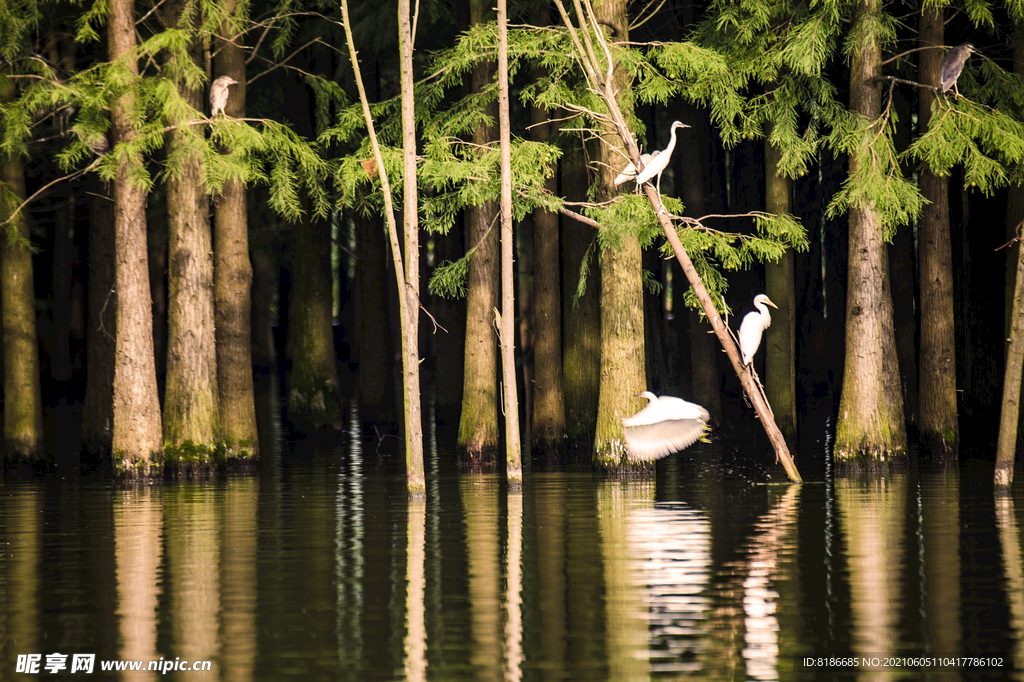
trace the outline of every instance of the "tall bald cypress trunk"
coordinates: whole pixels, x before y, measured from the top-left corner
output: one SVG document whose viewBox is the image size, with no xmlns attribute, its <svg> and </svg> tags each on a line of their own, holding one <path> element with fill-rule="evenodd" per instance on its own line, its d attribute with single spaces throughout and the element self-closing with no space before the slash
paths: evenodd
<svg viewBox="0 0 1024 682">
<path fill-rule="evenodd" d="M 918 229 L 920 285 L 920 300 L 919 425 L 920 443 L 935 455 L 944 456 L 956 455 L 959 436 L 957 415 L 953 283 L 948 187 L 950 178 L 934 175 L 926 161 L 919 172 L 919 187 L 925 201 Z M 939 73 L 944 53 L 935 47 L 944 44 L 944 11 L 934 8 L 924 8 L 921 15 L 919 41 L 923 49 L 919 54 L 919 81 L 924 85 L 939 86 Z M 919 128 L 922 135 L 929 129 L 935 91 L 921 87 L 919 91 Z"/>
<path fill-rule="evenodd" d="M 173 466 L 208 467 L 212 465 L 219 424 L 218 390 L 214 314 L 212 240 L 209 219 L 209 200 L 204 187 L 200 157 L 191 147 L 202 128 L 190 125 L 187 117 L 176 120 L 177 128 L 167 133 L 167 158 L 178 157 L 178 167 L 167 176 L 168 242 L 168 310 L 167 375 L 164 400 L 164 461 Z M 190 58 L 201 69 L 202 44 L 194 38 L 186 56 L 173 57 L 168 67 L 179 93 L 198 112 L 204 109 L 203 89 L 188 87 L 182 72 L 188 65 L 174 62 Z M 169 4 L 168 13 L 174 25 L 178 25 L 186 8 L 185 1 L 179 0 Z"/>
<path fill-rule="evenodd" d="M 646 389 L 641 250 L 635 234 L 624 232 L 615 243 L 601 250 L 601 364 L 597 422 L 594 446 L 595 463 L 603 467 L 617 467 L 625 463 L 625 444 L 622 433 L 622 419 L 637 411 L 642 402 L 632 396 Z M 604 132 L 604 143 L 597 149 L 597 160 L 601 175 L 601 201 L 608 199 L 614 191 L 613 178 L 628 153 L 614 128 L 610 126 Z M 625 0 L 608 0 L 594 8 L 595 16 L 600 25 L 611 31 L 611 41 L 628 41 L 628 20 Z M 625 73 L 617 67 L 613 76 L 617 90 L 624 93 L 629 86 Z"/>
<path fill-rule="evenodd" d="M 866 465 L 905 455 L 906 443 L 902 398 L 894 338 L 891 300 L 888 284 L 888 262 L 883 236 L 883 221 L 880 211 L 870 202 L 865 200 L 849 210 L 849 280 L 846 317 L 846 354 L 843 385 L 834 452 L 838 460 L 846 463 L 860 458 Z M 851 69 L 850 108 L 871 123 L 879 117 L 881 106 L 880 83 L 875 79 L 881 74 L 881 45 L 877 27 L 881 21 L 881 0 L 861 0 L 855 12 L 852 33 L 861 36 L 861 43 L 854 48 Z M 856 146 L 850 156 L 850 176 L 855 175 L 860 164 L 871 163 L 871 140 L 877 134 L 871 127 L 863 126 Z"/>
<path fill-rule="evenodd" d="M 129 175 L 141 160 L 122 157 L 113 184 L 115 219 L 115 280 L 117 321 L 114 376 L 113 468 L 118 475 L 130 477 L 145 476 L 159 472 L 159 457 L 162 452 L 162 423 L 157 391 L 153 344 L 152 309 L 150 296 L 145 213 L 146 193 L 133 182 Z M 138 65 L 132 54 L 135 47 L 135 21 L 132 0 L 110 0 L 108 19 L 108 53 L 111 61 L 127 60 L 127 69 L 138 77 Z M 132 93 L 128 91 L 116 98 L 110 106 L 114 145 L 130 141 L 135 135 L 132 125 L 135 103 Z"/>
<path fill-rule="evenodd" d="M 245 464 L 254 461 L 259 455 L 258 436 L 254 398 L 251 323 L 253 271 L 249 253 L 246 189 L 243 184 L 229 179 L 215 202 L 214 259 L 215 332 L 216 340 L 217 382 L 221 424 L 221 439 L 225 442 L 227 458 Z M 215 77 L 230 76 L 238 83 L 230 87 L 225 113 L 229 117 L 240 118 L 245 116 L 246 86 L 245 55 L 239 41 L 243 36 L 234 34 L 229 23 L 221 29 L 214 61 Z M 236 0 L 229 0 L 228 12 L 239 12 Z"/>
<path fill-rule="evenodd" d="M 796 300 L 793 250 L 787 249 L 778 261 L 765 263 L 765 292 L 779 308 L 766 334 L 766 363 L 765 392 L 780 431 L 792 442 L 797 435 L 796 382 L 796 336 L 795 332 L 796 314 Z M 792 181 L 778 172 L 782 151 L 771 145 L 766 134 L 765 147 L 766 209 L 769 213 L 792 214 Z"/>
<path fill-rule="evenodd" d="M 476 464 L 494 463 L 499 440 L 497 379 L 498 373 L 498 348 L 493 326 L 494 310 L 499 304 L 499 247 L 498 202 L 486 201 L 467 210 L 468 235 L 467 250 L 475 249 L 470 261 L 468 286 L 462 409 L 457 445 L 459 455 Z M 471 0 L 470 5 L 470 24 L 478 25 L 494 18 L 487 0 Z M 493 63 L 477 66 L 472 75 L 472 92 L 479 92 L 492 81 L 494 70 Z M 473 132 L 473 144 L 485 145 L 495 141 L 498 137 L 495 125 L 481 125 Z M 492 120 L 497 121 L 497 106 L 493 104 L 486 109 Z"/>
<path fill-rule="evenodd" d="M 3 413 L 4 455 L 8 467 L 28 466 L 35 469 L 47 467 L 43 433 L 33 271 L 27 214 L 22 210 L 4 229 L 0 249 L 0 286 L 2 298 L 4 409 Z M 26 198 L 24 168 L 21 156 L 17 154 L 0 154 L 0 222 L 6 222 Z M 14 97 L 13 81 L 4 78 L 0 83 L 0 102 Z"/>
</svg>

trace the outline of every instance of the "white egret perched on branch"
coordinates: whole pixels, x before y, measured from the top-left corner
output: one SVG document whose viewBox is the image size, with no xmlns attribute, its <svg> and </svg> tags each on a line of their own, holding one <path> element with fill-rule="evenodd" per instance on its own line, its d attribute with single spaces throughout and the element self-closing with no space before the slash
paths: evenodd
<svg viewBox="0 0 1024 682">
<path fill-rule="evenodd" d="M 636 414 L 622 420 L 624 436 L 629 453 L 634 460 L 653 461 L 690 446 L 705 433 L 710 416 L 705 408 L 672 396 L 657 396 L 647 390 L 636 396 L 648 399 L 648 405 Z"/>
<path fill-rule="evenodd" d="M 749 366 L 760 345 L 763 332 L 771 325 L 771 317 L 766 305 L 779 309 L 765 294 L 760 294 L 755 297 L 753 302 L 755 307 L 759 312 L 751 312 L 744 316 L 739 329 L 739 344 L 744 367 Z"/>
<path fill-rule="evenodd" d="M 651 155 L 650 163 L 646 164 L 644 168 L 636 178 L 636 183 L 639 188 L 646 182 L 657 176 L 657 187 L 660 198 L 660 182 L 661 176 L 670 161 L 676 142 L 676 130 L 691 127 L 679 121 L 674 121 L 671 126 L 670 142 L 665 149 Z"/>
<path fill-rule="evenodd" d="M 229 86 L 238 82 L 229 76 L 224 75 L 215 79 L 211 85 L 210 92 L 211 118 L 223 113 L 229 98 Z"/>
<path fill-rule="evenodd" d="M 636 178 L 637 172 L 634 165 L 631 161 L 614 180 L 614 184 L 616 187 L 626 182 Z M 662 152 L 658 151 L 651 153 L 646 153 L 641 155 L 641 162 L 646 169 L 652 159 L 658 156 Z M 638 183 L 637 190 L 638 192 L 640 187 Z"/>
<path fill-rule="evenodd" d="M 982 54 L 971 43 L 967 42 L 952 48 L 946 53 L 940 68 L 940 82 L 941 90 L 944 94 L 952 87 L 957 97 L 960 97 L 956 84 L 965 64 L 971 53 Z"/>
</svg>

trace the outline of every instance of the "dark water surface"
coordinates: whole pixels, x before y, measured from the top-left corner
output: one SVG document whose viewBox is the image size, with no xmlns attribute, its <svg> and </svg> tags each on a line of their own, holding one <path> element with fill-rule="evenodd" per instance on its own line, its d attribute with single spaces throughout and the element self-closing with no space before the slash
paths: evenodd
<svg viewBox="0 0 1024 682">
<path fill-rule="evenodd" d="M 365 456 L 339 436 L 336 448 L 289 444 L 255 476 L 127 487 L 90 479 L 4 482 L 0 489 L 0 592 L 3 653 L 0 679 L 334 680 L 1013 679 L 1024 677 L 1024 568 L 1021 549 L 1022 495 L 993 495 L 990 465 L 969 462 L 952 468 L 788 486 L 775 466 L 741 467 L 742 458 L 702 445 L 664 460 L 653 476 L 620 478 L 566 470 L 527 470 L 523 492 L 509 494 L 500 475 L 444 473 L 432 457 L 426 501 L 408 503 L 394 457 Z M 207 672 L 101 672 L 102 661 L 162 660 L 173 662 L 211 661 Z M 71 654 L 95 654 L 94 673 L 71 672 Z M 44 669 L 55 653 L 67 655 L 67 668 L 52 675 Z M 40 654 L 39 675 L 19 674 L 33 654 Z"/>
</svg>

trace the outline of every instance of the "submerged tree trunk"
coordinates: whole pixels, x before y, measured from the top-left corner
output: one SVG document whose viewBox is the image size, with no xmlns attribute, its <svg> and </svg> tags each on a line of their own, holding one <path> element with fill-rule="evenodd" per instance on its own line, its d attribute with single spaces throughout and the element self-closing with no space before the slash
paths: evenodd
<svg viewBox="0 0 1024 682">
<path fill-rule="evenodd" d="M 3 241 L 0 247 L 0 274 L 2 281 L 2 321 L 3 328 L 4 454 L 7 468 L 27 466 L 33 469 L 47 469 L 53 464 L 47 461 L 43 433 L 33 271 L 27 215 L 23 209 L 4 229 Z M 6 221 L 26 198 L 23 161 L 19 155 L 0 155 L 0 222 Z M 8 80 L 0 83 L 0 100 L 13 98 L 13 84 Z"/>
<path fill-rule="evenodd" d="M 564 444 L 566 423 L 561 359 L 562 355 L 562 325 L 559 253 L 559 218 L 557 214 L 537 208 L 533 211 L 534 235 L 534 296 L 533 319 L 534 341 L 534 370 L 532 416 L 532 446 L 535 452 L 550 456 L 561 450 Z M 534 126 L 534 138 L 545 141 L 551 134 L 552 125 L 546 122 L 548 117 L 543 108 L 531 107 L 531 121 Z M 545 188 L 552 193 L 557 193 L 557 173 L 545 182 Z"/>
<path fill-rule="evenodd" d="M 115 274 L 115 213 L 109 185 L 103 185 L 95 175 L 91 182 L 91 197 L 88 255 L 88 323 L 86 337 L 86 390 L 83 408 L 82 442 L 83 446 L 83 469 L 94 469 L 110 461 L 113 423 L 113 388 L 114 376 L 117 296 L 114 290 Z"/>
<path fill-rule="evenodd" d="M 245 185 L 230 179 L 215 202 L 214 259 L 214 279 L 217 385 L 219 393 L 221 437 L 225 444 L 227 461 L 247 465 L 258 459 L 259 447 L 254 396 L 251 323 L 253 269 L 250 261 Z M 241 46 L 235 43 L 242 37 L 232 33 L 229 23 L 220 29 L 224 39 L 217 39 L 217 53 L 214 60 L 215 76 L 231 76 L 238 83 L 231 86 L 224 113 L 231 118 L 244 118 L 246 91 L 245 55 Z M 231 2 L 228 12 L 237 12 L 237 3 Z"/>
<path fill-rule="evenodd" d="M 340 429 L 343 422 L 340 389 L 333 341 L 330 254 L 330 224 L 325 220 L 310 216 L 295 226 L 295 257 L 291 307 L 290 337 L 293 351 L 291 372 L 288 384 L 288 419 L 299 432 L 309 433 L 322 426 L 329 425 Z"/>
<path fill-rule="evenodd" d="M 168 314 L 167 373 L 164 400 L 163 430 L 165 463 L 173 467 L 208 468 L 214 464 L 219 420 L 214 314 L 212 240 L 210 227 L 208 198 L 203 185 L 201 159 L 197 153 L 186 151 L 192 143 L 188 138 L 197 132 L 182 119 L 179 128 L 167 134 L 167 157 L 180 156 L 177 170 L 167 176 L 168 254 Z M 183 78 L 178 78 L 177 86 L 182 98 L 199 111 L 204 109 L 202 89 L 188 89 Z M 177 26 L 185 9 L 183 3 L 173 3 L 168 12 Z M 196 39 L 189 48 L 191 59 L 199 65 L 202 59 L 201 45 Z"/>
<path fill-rule="evenodd" d="M 625 444 L 622 431 L 622 420 L 642 407 L 634 396 L 646 389 L 644 361 L 645 355 L 644 339 L 641 250 L 636 235 L 624 231 L 616 245 L 603 248 L 601 255 L 601 365 L 598 413 L 594 447 L 595 463 L 602 467 L 618 467 L 627 464 Z M 605 142 L 598 149 L 597 160 L 601 175 L 602 201 L 609 199 L 614 190 L 613 177 L 629 156 L 614 127 L 609 126 L 605 133 Z M 610 28 L 613 41 L 628 41 L 628 19 L 624 0 L 609 0 L 595 8 L 595 17 L 601 26 Z M 618 91 L 623 93 L 628 87 L 626 74 L 617 68 L 613 77 Z"/>
<path fill-rule="evenodd" d="M 921 445 L 937 456 L 956 456 L 959 434 L 957 415 L 953 280 L 948 190 L 949 178 L 936 176 L 925 161 L 920 171 L 919 180 L 920 191 L 925 202 L 919 223 L 920 319 L 919 432 Z M 920 52 L 919 81 L 925 85 L 938 86 L 940 68 L 944 55 L 942 50 L 934 48 L 944 44 L 944 11 L 934 8 L 924 8 L 921 13 L 919 42 L 924 49 Z M 929 129 L 935 92 L 922 87 L 919 91 L 919 127 L 922 135 Z"/>
<path fill-rule="evenodd" d="M 562 364 L 567 444 L 574 452 L 586 452 L 588 456 L 594 440 L 600 382 L 601 315 L 600 309 L 601 271 L 594 229 L 564 216 L 561 230 L 563 337 Z M 588 182 L 582 151 L 563 157 L 561 165 L 563 191 L 568 200 L 581 201 L 586 199 Z M 576 299 L 581 276 L 585 276 L 585 294 Z"/>
<path fill-rule="evenodd" d="M 794 441 L 797 429 L 795 344 L 796 302 L 793 250 L 787 250 L 777 263 L 765 263 L 765 290 L 767 295 L 780 308 L 766 334 L 766 375 L 764 385 L 767 399 L 772 409 L 779 429 L 790 442 Z M 766 134 L 765 148 L 766 198 L 766 210 L 770 213 L 792 213 L 791 190 L 791 179 L 779 174 L 781 152 L 768 141 Z"/>
<path fill-rule="evenodd" d="M 847 339 L 843 386 L 834 451 L 837 459 L 849 463 L 862 458 L 866 465 L 881 463 L 891 458 L 905 456 L 906 439 L 892 319 L 892 305 L 887 284 L 888 270 L 881 214 L 871 203 L 865 202 L 849 211 L 849 280 L 846 321 Z M 881 68 L 881 45 L 875 22 L 880 20 L 881 0 L 862 0 L 856 11 L 853 30 L 861 29 L 864 37 L 854 52 L 851 68 L 851 108 L 869 121 L 875 121 L 880 113 L 880 85 L 875 79 Z M 861 141 L 850 157 L 850 175 L 855 175 L 859 164 L 871 162 L 870 138 L 877 133 L 868 128 L 861 132 Z"/>
<path fill-rule="evenodd" d="M 114 183 L 115 227 L 115 277 L 117 319 L 114 383 L 113 469 L 119 476 L 136 477 L 159 473 L 159 457 L 162 451 L 162 429 L 154 360 L 152 318 L 146 233 L 146 193 L 138 188 L 131 176 L 142 161 L 125 157 L 120 160 Z M 138 65 L 131 53 L 135 47 L 134 4 L 129 0 L 110 0 L 108 26 L 108 52 L 111 62 L 126 58 L 130 72 L 137 76 Z M 130 141 L 135 136 L 132 124 L 135 102 L 130 91 L 113 102 L 111 108 L 114 145 Z"/>
<path fill-rule="evenodd" d="M 498 347 L 493 325 L 495 309 L 498 305 L 499 283 L 499 249 L 498 202 L 488 201 L 467 210 L 468 234 L 467 251 L 475 248 L 469 268 L 462 409 L 457 445 L 460 455 L 473 464 L 490 464 L 494 462 L 499 440 L 497 383 L 498 361 Z M 494 70 L 493 63 L 477 66 L 472 75 L 472 92 L 479 92 L 491 82 Z M 472 0 L 470 4 L 471 25 L 481 24 L 493 18 L 486 0 Z M 498 138 L 495 126 L 480 126 L 473 132 L 473 144 L 486 145 Z M 487 110 L 492 119 L 497 119 L 497 107 L 491 104 Z"/>
</svg>

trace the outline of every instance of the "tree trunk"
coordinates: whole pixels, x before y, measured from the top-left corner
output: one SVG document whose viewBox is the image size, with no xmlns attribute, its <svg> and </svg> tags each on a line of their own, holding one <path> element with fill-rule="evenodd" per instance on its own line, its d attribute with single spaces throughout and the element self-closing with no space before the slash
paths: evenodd
<svg viewBox="0 0 1024 682">
<path fill-rule="evenodd" d="M 88 322 L 86 342 L 86 390 L 83 408 L 82 442 L 83 446 L 83 469 L 94 469 L 110 461 L 113 419 L 113 385 L 114 379 L 117 295 L 114 290 L 115 274 L 115 212 L 109 186 L 101 183 L 95 175 L 90 181 L 92 192 L 90 215 L 88 255 Z"/>
<path fill-rule="evenodd" d="M 146 233 L 146 193 L 138 189 L 131 177 L 141 160 L 126 157 L 120 160 L 114 183 L 115 229 L 115 279 L 117 320 L 114 378 L 114 423 L 112 443 L 114 471 L 120 476 L 139 477 L 159 473 L 158 458 L 162 451 L 162 429 L 154 360 L 152 318 Z M 108 54 L 111 62 L 126 58 L 135 47 L 134 4 L 129 0 L 110 0 L 108 25 Z M 111 104 L 111 118 L 115 145 L 130 141 L 135 135 L 132 125 L 135 102 L 129 91 Z M 128 69 L 137 77 L 139 67 L 134 59 L 128 59 Z"/>
<path fill-rule="evenodd" d="M 394 424 L 396 420 L 393 390 L 389 392 L 393 353 L 387 317 L 389 289 L 386 247 L 380 217 L 364 216 L 358 213 L 354 218 L 356 234 L 356 245 L 359 257 L 356 263 L 355 292 L 356 308 L 356 356 L 358 364 L 356 387 L 362 423 L 375 425 Z"/>
<path fill-rule="evenodd" d="M 563 219 L 561 237 L 562 261 L 563 349 L 561 357 L 565 406 L 567 444 L 572 451 L 589 454 L 594 441 L 600 381 L 601 315 L 600 310 L 601 270 L 597 251 L 596 236 L 593 228 L 567 217 Z M 563 192 L 567 199 L 577 201 L 586 200 L 588 183 L 586 168 L 581 150 L 563 157 L 561 165 Z M 585 295 L 575 299 L 585 261 L 587 270 Z"/>
<path fill-rule="evenodd" d="M 866 202 L 849 211 L 849 280 L 846 321 L 847 339 L 843 386 L 834 452 L 838 460 L 851 464 L 858 460 L 869 466 L 897 457 L 905 457 L 906 446 L 905 429 L 892 322 L 892 306 L 887 283 L 888 269 L 881 216 L 872 204 Z M 861 0 L 855 14 L 853 31 L 868 29 L 853 56 L 851 68 L 851 109 L 874 122 L 880 114 L 880 85 L 873 79 L 881 72 L 881 40 L 873 27 L 881 12 L 880 0 Z M 850 156 L 850 175 L 855 175 L 860 163 L 870 163 L 870 138 L 877 133 L 866 127 L 859 145 Z"/>
<path fill-rule="evenodd" d="M 75 256 L 72 232 L 75 208 L 75 195 L 73 191 L 67 194 L 66 203 L 62 203 L 55 211 L 55 229 L 52 278 L 53 292 L 53 312 L 52 335 L 50 358 L 50 375 L 56 382 L 67 382 L 72 378 L 73 370 L 70 347 L 72 310 L 71 285 Z"/>
<path fill-rule="evenodd" d="M 246 193 L 245 185 L 230 179 L 215 202 L 214 259 L 214 282 L 217 383 L 220 404 L 221 438 L 225 443 L 227 460 L 249 466 L 258 459 L 259 447 L 254 396 L 251 323 L 251 297 L 253 274 L 249 251 Z M 245 116 L 246 81 L 244 52 L 238 43 L 242 37 L 233 33 L 230 24 L 225 24 L 220 32 L 225 38 L 216 40 L 217 53 L 214 59 L 214 76 L 228 75 L 238 82 L 229 88 L 229 97 L 224 112 L 228 117 L 240 118 Z M 232 13 L 238 12 L 237 3 L 232 0 L 226 10 Z"/>
<path fill-rule="evenodd" d="M 400 66 L 403 151 L 403 166 L 404 270 L 396 268 L 397 273 L 404 276 L 404 282 L 398 281 L 401 300 L 402 356 L 406 469 L 407 491 L 410 497 L 420 498 L 425 495 L 419 347 L 419 329 L 420 283 L 417 160 L 413 63 L 414 48 L 409 0 L 400 0 L 398 11 L 399 37 L 401 57 Z"/>
<path fill-rule="evenodd" d="M 295 243 L 294 276 L 291 301 L 290 339 L 293 351 L 291 372 L 288 384 L 288 419 L 298 431 L 309 434 L 321 426 L 330 425 L 340 429 L 343 422 L 340 389 L 333 341 L 330 248 L 330 225 L 326 220 L 308 217 L 295 226 Z"/>
<path fill-rule="evenodd" d="M 777 263 L 765 263 L 765 291 L 769 298 L 780 308 L 766 334 L 766 373 L 764 385 L 767 399 L 772 408 L 779 429 L 791 443 L 795 440 L 797 429 L 795 345 L 796 300 L 793 250 L 787 250 Z M 769 213 L 792 214 L 791 179 L 779 174 L 778 166 L 781 161 L 781 151 L 772 146 L 766 133 L 765 147 L 766 209 Z"/>
<path fill-rule="evenodd" d="M 4 455 L 7 468 L 47 469 L 54 465 L 46 454 L 43 431 L 33 271 L 27 215 L 23 209 L 4 229 L 5 233 L 0 250 L 0 272 L 2 287 L 4 424 Z M 23 161 L 20 155 L 0 155 L 0 222 L 6 221 L 26 198 Z M 9 79 L 6 86 L 0 82 L 0 99 L 7 100 L 13 97 L 13 86 Z"/>
<path fill-rule="evenodd" d="M 509 104 L 507 17 L 506 0 L 498 0 L 498 55 L 500 160 L 501 174 L 501 266 L 502 300 L 500 324 L 500 337 L 502 364 L 502 390 L 505 421 L 506 459 L 506 477 L 509 485 L 519 488 L 522 484 L 522 467 L 521 436 L 519 428 L 519 410 L 514 350 L 515 307 L 514 298 L 514 243 L 512 209 L 511 140 Z"/>
<path fill-rule="evenodd" d="M 642 402 L 633 396 L 646 389 L 644 365 L 645 351 L 644 340 L 641 249 L 635 234 L 624 233 L 616 245 L 604 248 L 601 253 L 601 364 L 598 414 L 594 447 L 595 463 L 602 467 L 619 467 L 627 464 L 625 444 L 622 433 L 622 419 L 636 412 Z M 601 179 L 601 201 L 609 200 L 614 192 L 613 178 L 628 154 L 614 127 L 609 125 L 604 132 L 606 144 L 600 146 L 596 155 Z M 610 28 L 614 41 L 628 41 L 628 19 L 624 0 L 609 0 L 594 9 L 599 25 Z M 616 69 L 613 79 L 619 92 L 625 92 L 628 87 L 627 75 L 620 69 Z"/>
<path fill-rule="evenodd" d="M 534 452 L 551 457 L 564 447 L 566 423 L 561 359 L 562 353 L 562 325 L 559 256 L 559 219 L 557 214 L 537 208 L 533 211 L 534 237 L 534 295 L 533 318 L 534 344 L 534 369 L 532 419 L 532 445 Z M 534 126 L 534 140 L 547 140 L 551 135 L 553 126 L 547 122 L 548 116 L 542 108 L 534 106 L 531 110 L 531 122 Z M 552 193 L 557 193 L 557 168 L 555 174 L 545 182 L 545 188 Z"/>
<path fill-rule="evenodd" d="M 461 456 L 475 465 L 492 464 L 497 452 L 499 435 L 497 386 L 498 350 L 493 324 L 494 310 L 498 305 L 499 279 L 499 234 L 497 202 L 489 201 L 468 210 L 468 249 L 476 248 L 470 260 L 467 305 L 463 398 L 457 447 Z M 493 63 L 475 68 L 472 78 L 472 92 L 479 92 L 492 81 Z M 492 18 L 485 0 L 473 0 L 470 4 L 471 25 L 481 24 Z M 480 126 L 473 132 L 474 145 L 487 145 L 496 139 L 498 131 L 492 126 Z M 497 119 L 497 107 L 491 104 L 487 110 L 492 119 Z"/>
<path fill-rule="evenodd" d="M 182 118 L 179 129 L 167 133 L 167 158 L 179 157 L 178 168 L 167 176 L 168 251 L 168 312 L 167 373 L 164 400 L 164 461 L 173 468 L 196 467 L 201 470 L 213 466 L 219 427 L 216 336 L 214 326 L 213 263 L 208 197 L 203 186 L 201 160 L 198 154 L 187 152 L 194 129 Z M 182 79 L 176 84 L 181 97 L 200 112 L 204 109 L 202 90 L 188 88 Z M 168 13 L 174 25 L 179 25 L 185 6 L 176 1 L 168 7 Z M 201 44 L 195 39 L 189 49 L 192 60 L 200 65 L 202 58 Z"/>
<path fill-rule="evenodd" d="M 957 416 L 953 283 L 948 190 L 949 179 L 932 173 L 925 162 L 920 170 L 919 187 L 925 202 L 919 224 L 919 256 L 921 316 L 920 322 L 919 431 L 921 445 L 937 456 L 956 456 L 959 436 Z M 944 13 L 941 9 L 925 8 L 921 13 L 919 42 L 924 49 L 920 52 L 919 79 L 922 84 L 938 86 L 943 50 L 934 48 L 944 44 Z M 935 91 L 922 88 L 919 92 L 919 126 L 921 135 L 929 129 Z"/>
</svg>

